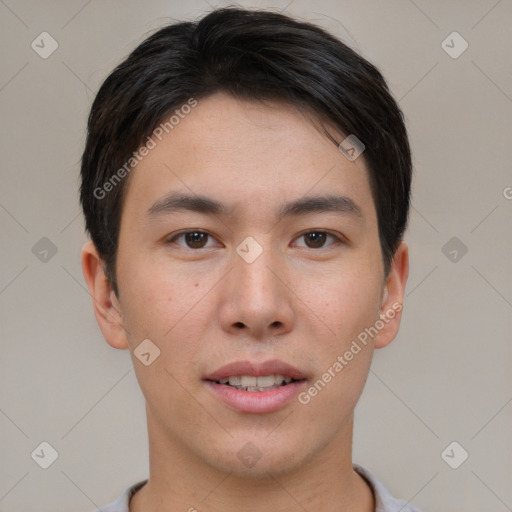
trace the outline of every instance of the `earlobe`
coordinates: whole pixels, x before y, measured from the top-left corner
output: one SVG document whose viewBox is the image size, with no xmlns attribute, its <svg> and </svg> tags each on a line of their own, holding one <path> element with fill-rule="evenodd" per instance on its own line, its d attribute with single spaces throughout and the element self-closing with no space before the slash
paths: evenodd
<svg viewBox="0 0 512 512">
<path fill-rule="evenodd" d="M 386 284 L 384 289 L 380 315 L 381 325 L 383 325 L 374 341 L 375 348 L 381 348 L 388 345 L 397 335 L 400 324 L 403 306 L 404 293 L 409 271 L 409 267 L 408 248 L 405 242 L 401 241 L 396 251 L 387 277 Z"/>
<path fill-rule="evenodd" d="M 107 278 L 103 266 L 102 261 L 93 242 L 87 242 L 82 249 L 82 271 L 85 279 L 92 299 L 94 311 L 98 324 L 106 341 L 114 348 L 123 349 L 127 349 L 128 345 L 122 317 L 117 299 Z"/>
</svg>

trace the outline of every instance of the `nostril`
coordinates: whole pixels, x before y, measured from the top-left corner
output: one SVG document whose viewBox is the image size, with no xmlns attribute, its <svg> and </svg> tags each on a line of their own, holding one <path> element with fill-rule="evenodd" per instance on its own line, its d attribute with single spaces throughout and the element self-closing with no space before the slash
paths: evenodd
<svg viewBox="0 0 512 512">
<path fill-rule="evenodd" d="M 241 322 L 236 322 L 235 325 L 236 327 L 243 328 L 244 326 L 245 325 Z"/>
</svg>

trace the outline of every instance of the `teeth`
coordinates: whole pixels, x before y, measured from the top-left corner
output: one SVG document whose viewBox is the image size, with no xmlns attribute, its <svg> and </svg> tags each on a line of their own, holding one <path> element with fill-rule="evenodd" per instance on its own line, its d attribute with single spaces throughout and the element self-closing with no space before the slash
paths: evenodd
<svg viewBox="0 0 512 512">
<path fill-rule="evenodd" d="M 242 389 L 248 391 L 263 391 L 277 388 L 284 384 L 288 384 L 292 381 L 291 377 L 280 375 L 268 375 L 259 377 L 251 376 L 232 376 L 220 379 L 219 384 L 227 384 L 238 389 Z"/>
<path fill-rule="evenodd" d="M 259 387 L 269 387 L 277 383 L 276 380 L 278 379 L 274 378 L 278 376 L 269 375 L 267 376 L 261 376 L 257 377 L 257 383 L 255 384 Z"/>
<path fill-rule="evenodd" d="M 234 377 L 229 377 L 229 379 L 228 380 L 230 385 L 233 386 L 241 385 L 241 377 L 237 376 L 232 376 Z M 245 385 L 247 385 L 246 383 Z"/>
<path fill-rule="evenodd" d="M 259 378 L 252 376 L 242 376 L 240 377 L 240 381 L 241 382 L 237 383 L 243 387 L 247 387 L 252 386 L 252 387 L 257 386 L 257 379 Z M 230 385 L 233 385 L 231 381 L 231 376 L 230 379 Z"/>
</svg>

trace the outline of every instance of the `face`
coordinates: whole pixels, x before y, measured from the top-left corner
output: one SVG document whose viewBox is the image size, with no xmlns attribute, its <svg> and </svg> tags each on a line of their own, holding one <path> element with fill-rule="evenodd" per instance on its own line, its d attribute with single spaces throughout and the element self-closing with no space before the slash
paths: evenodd
<svg viewBox="0 0 512 512">
<path fill-rule="evenodd" d="M 220 93 L 203 100 L 167 134 L 132 171 L 122 214 L 117 260 L 118 298 L 111 296 L 119 317 L 118 327 L 101 327 L 110 345 L 131 350 L 136 374 L 146 400 L 150 436 L 170 449 L 222 471 L 252 476 L 290 472 L 351 440 L 353 410 L 363 388 L 375 345 L 384 345 L 396 335 L 400 310 L 391 306 L 401 295 L 404 273 L 392 271 L 384 277 L 375 208 L 363 156 L 351 162 L 304 116 L 286 104 L 243 102 Z M 379 333 L 373 339 L 365 330 L 377 324 Z M 134 355 L 140 351 L 145 353 L 146 366 Z M 388 321 L 378 321 L 382 313 Z"/>
</svg>

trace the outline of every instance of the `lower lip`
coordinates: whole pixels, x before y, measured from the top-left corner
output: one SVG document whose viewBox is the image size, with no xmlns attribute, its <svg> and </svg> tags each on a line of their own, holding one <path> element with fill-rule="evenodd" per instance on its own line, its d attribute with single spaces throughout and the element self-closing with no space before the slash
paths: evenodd
<svg viewBox="0 0 512 512">
<path fill-rule="evenodd" d="M 208 386 L 220 400 L 224 402 L 229 407 L 237 411 L 245 413 L 257 413 L 261 414 L 274 412 L 285 407 L 289 403 L 306 387 L 306 381 L 298 381 L 267 391 L 244 391 L 225 385 L 210 381 L 205 381 Z"/>
</svg>

